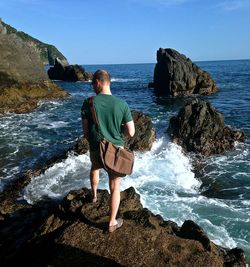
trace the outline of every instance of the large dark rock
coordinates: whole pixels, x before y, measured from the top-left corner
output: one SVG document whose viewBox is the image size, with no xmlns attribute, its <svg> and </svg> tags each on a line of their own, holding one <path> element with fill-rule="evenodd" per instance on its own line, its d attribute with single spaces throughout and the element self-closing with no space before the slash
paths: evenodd
<svg viewBox="0 0 250 267">
<path fill-rule="evenodd" d="M 215 93 L 217 90 L 215 83 L 211 77 L 207 72 L 203 70 L 195 64 L 188 58 L 175 50 L 169 48 L 165 49 L 161 48 L 157 51 L 157 63 L 155 67 L 154 74 L 154 88 L 156 95 L 161 96 L 188 96 L 196 94 L 203 95 L 209 95 Z"/>
<path fill-rule="evenodd" d="M 187 151 L 192 151 L 200 153 L 207 156 L 213 154 L 220 154 L 226 151 L 234 148 L 235 141 L 244 141 L 246 135 L 241 131 L 235 131 L 226 126 L 225 126 L 223 114 L 215 110 L 209 102 L 197 99 L 193 99 L 182 108 L 181 109 L 176 117 L 171 117 L 168 132 L 172 140 L 183 147 Z"/>
<path fill-rule="evenodd" d="M 156 136 L 155 128 L 153 128 L 153 126 L 151 118 L 147 115 L 146 116 L 143 112 L 137 111 L 132 111 L 132 114 L 135 125 L 135 135 L 131 138 L 126 138 L 125 146 L 129 148 L 130 150 L 135 151 L 147 151 L 151 149 L 154 141 L 155 141 L 155 134 Z"/>
<path fill-rule="evenodd" d="M 243 250 L 237 248 L 229 250 L 214 244 L 197 224 L 191 221 L 185 222 L 181 228 L 171 221 L 164 221 L 162 217 L 154 214 L 140 204 L 140 197 L 133 188 L 129 188 L 121 193 L 121 202 L 119 212 L 119 216 L 124 218 L 124 223 L 122 227 L 111 234 L 107 233 L 109 212 L 109 202 L 110 196 L 107 190 L 98 190 L 98 199 L 96 203 L 91 203 L 91 190 L 83 188 L 68 193 L 58 206 L 46 204 L 33 206 L 18 212 L 2 221 L 0 230 L 1 242 L 0 261 L 2 266 L 10 266 L 17 262 L 21 265 L 30 266 L 147 266 L 188 266 L 245 266 L 246 260 Z"/>
<path fill-rule="evenodd" d="M 49 99 L 60 98 L 68 96 L 68 93 L 49 80 L 44 70 L 44 67 L 38 52 L 15 34 L 7 34 L 6 29 L 0 21 L 0 77 L 0 113 L 13 112 L 21 113 L 30 111 L 37 107 L 39 99 Z"/>
<path fill-rule="evenodd" d="M 82 66 L 75 64 L 77 65 L 71 65 L 65 64 L 58 58 L 56 58 L 55 61 L 55 65 L 48 70 L 48 74 L 50 79 L 54 80 L 75 81 L 87 81 L 91 79 L 92 78 L 92 74 L 85 71 L 85 70 Z"/>
<path fill-rule="evenodd" d="M 142 112 L 136 111 L 132 111 L 132 114 L 135 125 L 135 135 L 131 138 L 126 138 L 125 141 L 125 147 L 126 147 L 133 151 L 146 151 L 150 150 L 152 146 L 155 139 L 155 130 L 153 127 L 152 121 L 150 117 L 146 115 Z M 73 149 L 75 152 L 79 154 L 83 154 L 87 152 L 89 148 L 87 140 L 85 138 L 81 137 L 76 144 Z"/>
</svg>

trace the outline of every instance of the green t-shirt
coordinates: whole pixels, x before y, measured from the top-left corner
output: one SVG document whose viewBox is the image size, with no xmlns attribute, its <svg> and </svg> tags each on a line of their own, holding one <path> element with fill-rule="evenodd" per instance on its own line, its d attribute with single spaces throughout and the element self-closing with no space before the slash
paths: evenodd
<svg viewBox="0 0 250 267">
<path fill-rule="evenodd" d="M 99 94 L 94 97 L 94 105 L 96 112 L 100 134 L 98 134 L 95 128 L 93 121 L 88 99 L 84 100 L 81 110 L 81 115 L 82 119 L 87 119 L 89 128 L 90 138 L 90 151 L 97 151 L 99 147 L 99 143 L 102 138 L 106 139 L 115 145 L 120 146 L 124 146 L 123 134 L 122 133 L 121 125 L 133 120 L 130 110 L 126 102 L 112 95 Z"/>
</svg>

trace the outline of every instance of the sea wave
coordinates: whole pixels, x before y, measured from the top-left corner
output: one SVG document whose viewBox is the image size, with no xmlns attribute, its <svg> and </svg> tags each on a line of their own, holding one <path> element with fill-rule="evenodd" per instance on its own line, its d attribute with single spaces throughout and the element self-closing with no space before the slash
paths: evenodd
<svg viewBox="0 0 250 267">
<path fill-rule="evenodd" d="M 129 82 L 133 82 L 138 81 L 141 79 L 133 78 L 111 78 L 111 82 L 117 82 L 122 83 L 125 82 L 123 83 Z"/>
<path fill-rule="evenodd" d="M 176 145 L 170 143 L 166 143 L 166 138 L 161 138 L 155 142 L 151 151 L 144 153 L 136 153 L 136 157 L 133 174 L 124 178 L 122 182 L 122 190 L 128 187 L 132 186 L 141 193 L 142 197 L 148 197 L 147 192 L 164 188 L 165 193 L 175 190 L 183 190 L 189 192 L 194 192 L 199 187 L 200 182 L 194 178 L 194 175 L 191 170 L 191 165 L 189 159 L 182 154 L 181 149 Z M 43 198 L 43 196 L 50 197 L 56 197 L 63 196 L 66 191 L 84 186 L 89 186 L 88 175 L 90 167 L 90 163 L 88 155 L 75 156 L 70 154 L 66 160 L 60 163 L 56 164 L 45 172 L 43 175 L 33 178 L 30 184 L 26 187 L 24 195 L 26 199 L 30 204 Z M 106 173 L 102 170 L 101 175 L 100 188 L 108 188 L 108 178 Z"/>
</svg>

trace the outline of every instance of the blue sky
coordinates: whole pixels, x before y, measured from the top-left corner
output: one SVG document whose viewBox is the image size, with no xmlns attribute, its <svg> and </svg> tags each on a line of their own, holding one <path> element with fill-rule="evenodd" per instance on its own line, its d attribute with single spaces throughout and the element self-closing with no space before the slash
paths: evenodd
<svg viewBox="0 0 250 267">
<path fill-rule="evenodd" d="M 70 63 L 87 64 L 141 63 L 156 63 L 156 52 L 159 47 L 168 48 L 173 48 L 195 61 L 234 59 L 250 59 L 250 0 L 125 0 L 59 0 L 0 0 L 0 17 L 7 23 L 43 41 L 54 45 L 65 55 Z"/>
</svg>

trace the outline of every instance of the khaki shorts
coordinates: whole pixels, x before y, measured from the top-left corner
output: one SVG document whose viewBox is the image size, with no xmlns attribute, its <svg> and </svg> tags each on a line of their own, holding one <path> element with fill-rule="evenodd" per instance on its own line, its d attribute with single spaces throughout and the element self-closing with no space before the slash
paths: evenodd
<svg viewBox="0 0 250 267">
<path fill-rule="evenodd" d="M 104 168 L 100 155 L 99 151 L 90 151 L 90 158 L 92 166 L 91 165 L 91 170 L 95 170 L 99 169 Z M 110 180 L 111 179 L 117 178 L 117 176 L 111 173 L 107 172 L 109 176 Z M 121 148 L 123 148 L 122 145 Z"/>
<path fill-rule="evenodd" d="M 103 163 L 102 165 L 102 160 L 101 160 L 99 151 L 90 151 L 90 158 L 92 165 L 91 169 L 95 169 L 93 170 L 97 169 L 104 168 Z"/>
</svg>

